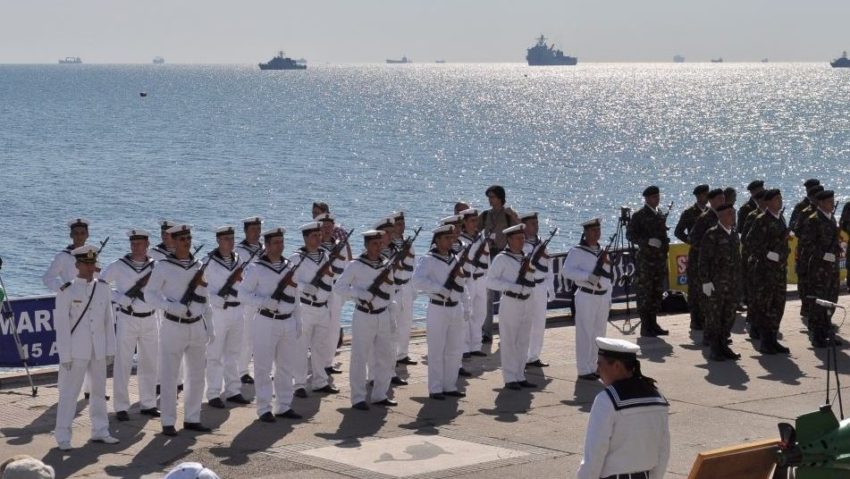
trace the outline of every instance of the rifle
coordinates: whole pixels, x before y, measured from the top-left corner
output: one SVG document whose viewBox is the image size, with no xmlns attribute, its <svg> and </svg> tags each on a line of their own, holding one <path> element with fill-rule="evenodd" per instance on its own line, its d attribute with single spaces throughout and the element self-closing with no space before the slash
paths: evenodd
<svg viewBox="0 0 850 479">
<path fill-rule="evenodd" d="M 393 265 L 393 271 L 398 270 L 403 262 L 405 257 L 407 256 L 413 244 L 418 237 L 422 229 L 421 225 L 414 231 L 414 235 L 405 239 L 402 245 L 396 255 L 394 255 L 392 263 Z"/>
<path fill-rule="evenodd" d="M 666 226 L 666 221 L 670 214 L 671 214 L 674 203 L 675 202 L 671 201 L 666 212 L 666 213 L 663 214 L 663 216 Z M 667 229 L 669 230 L 669 226 Z"/>
<path fill-rule="evenodd" d="M 527 282 L 524 279 L 525 275 L 531 270 L 531 265 L 539 262 L 543 255 L 546 248 L 551 240 L 558 232 L 560 228 L 556 228 L 550 232 L 549 237 L 523 258 L 518 276 L 515 282 L 524 286 L 528 286 Z"/>
<path fill-rule="evenodd" d="M 287 273 L 280 281 L 271 296 L 272 299 L 279 301 L 285 301 L 289 302 L 290 298 L 294 303 L 294 298 L 290 297 L 284 293 L 286 287 L 292 285 L 293 283 L 292 279 L 295 273 L 300 267 L 303 264 L 306 257 L 302 257 L 298 264 L 291 268 Z"/>
<path fill-rule="evenodd" d="M 603 268 L 603 265 L 608 256 L 608 254 L 617 237 L 616 232 L 610 239 L 604 250 L 599 255 L 592 274 L 601 277 L 606 275 Z M 599 279 L 595 286 L 599 287 Z"/>
<path fill-rule="evenodd" d="M 198 297 L 195 292 L 199 286 L 206 286 L 206 284 L 203 280 L 203 275 L 209 264 L 209 259 L 195 274 L 189 283 L 186 290 L 181 298 L 179 302 L 187 307 L 187 310 L 192 302 L 202 299 Z M 194 250 L 193 257 L 202 249 L 204 245 L 200 245 Z"/>
<path fill-rule="evenodd" d="M 448 289 L 456 289 L 453 287 L 457 285 L 454 279 L 458 274 L 459 271 L 464 277 L 463 268 L 468 261 L 468 256 L 474 243 L 474 240 L 462 250 L 456 263 L 452 269 L 448 274 L 443 286 Z"/>
<path fill-rule="evenodd" d="M 144 301 L 144 293 L 142 293 L 142 289 L 146 286 L 151 276 L 153 271 L 151 271 L 141 278 L 128 290 L 125 293 L 126 296 L 133 299 L 133 300 L 138 299 Z M 132 310 L 132 306 L 130 309 Z"/>
<path fill-rule="evenodd" d="M 242 280 L 241 275 L 246 265 L 250 263 L 262 250 L 260 247 L 256 251 L 252 252 L 247 260 L 233 270 L 222 287 L 217 293 L 218 297 L 225 298 L 228 296 L 232 296 L 236 297 L 239 293 L 232 287 L 236 282 Z"/>
<path fill-rule="evenodd" d="M 341 252 L 348 242 L 350 237 L 353 233 L 355 229 L 351 228 L 342 240 L 337 241 L 329 253 L 329 259 L 316 273 L 310 284 L 317 287 L 320 287 L 322 276 L 333 276 L 330 274 L 333 263 L 337 258 L 341 258 Z"/>
<path fill-rule="evenodd" d="M 100 247 L 97 252 L 98 257 L 106 245 L 109 241 L 110 237 L 108 235 L 105 239 L 100 242 Z"/>
<path fill-rule="evenodd" d="M 382 283 L 391 284 L 395 283 L 388 281 L 388 276 L 390 272 L 398 269 L 421 231 L 422 227 L 420 226 L 415 231 L 413 236 L 407 238 L 397 252 L 388 260 L 387 264 L 373 281 L 367 291 L 372 293 L 369 303 L 377 296 L 385 296 L 386 294 L 380 292 L 380 287 Z"/>
</svg>

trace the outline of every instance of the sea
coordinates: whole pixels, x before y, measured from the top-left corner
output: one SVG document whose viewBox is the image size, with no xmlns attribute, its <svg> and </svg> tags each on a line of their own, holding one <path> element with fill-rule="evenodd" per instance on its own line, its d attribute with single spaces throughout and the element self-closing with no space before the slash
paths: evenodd
<svg viewBox="0 0 850 479">
<path fill-rule="evenodd" d="M 344 228 L 355 228 L 354 250 L 363 249 L 359 233 L 393 211 L 405 211 L 409 230 L 421 225 L 426 233 L 461 200 L 485 209 L 485 188 L 496 183 L 506 188 L 508 205 L 519 212 L 538 211 L 543 232 L 560 227 L 549 249 L 563 252 L 580 239 L 582 221 L 602 217 L 604 239 L 615 232 L 622 207 L 640 208 L 642 190 L 653 183 L 661 188 L 664 208 L 673 202 L 670 227 L 692 201 L 691 190 L 698 183 L 736 187 L 745 201 L 747 183 L 756 178 L 782 189 L 789 209 L 803 194 L 802 181 L 816 176 L 844 202 L 850 191 L 850 69 L 834 69 L 823 63 L 623 64 L 580 64 L 574 67 L 531 67 L 521 64 L 310 65 L 306 71 L 261 71 L 254 65 L 0 65 L 0 255 L 3 261 L 0 273 L 11 297 L 46 294 L 40 279 L 55 253 L 69 243 L 66 220 L 82 216 L 91 220 L 91 243 L 111 238 L 102 254 L 104 265 L 127 252 L 126 230 L 138 227 L 158 232 L 157 221 L 164 218 L 193 223 L 195 243 L 215 248 L 214 229 L 253 214 L 266 217 L 266 226 L 285 226 L 287 253 L 302 245 L 298 226 L 310 220 L 311 202 L 326 201 Z M 422 234 L 416 244 L 418 252 L 426 251 L 430 234 Z M 422 317 L 424 301 L 418 301 L 417 314 Z"/>
</svg>

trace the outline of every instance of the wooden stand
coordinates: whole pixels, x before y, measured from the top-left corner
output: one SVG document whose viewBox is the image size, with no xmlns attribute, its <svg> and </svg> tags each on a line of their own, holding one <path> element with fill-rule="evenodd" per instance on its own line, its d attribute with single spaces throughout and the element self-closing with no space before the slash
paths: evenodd
<svg viewBox="0 0 850 479">
<path fill-rule="evenodd" d="M 779 440 L 764 440 L 756 442 L 727 447 L 715 450 L 699 453 L 691 469 L 688 479 L 772 479 L 776 465 L 776 450 L 779 444 Z"/>
</svg>

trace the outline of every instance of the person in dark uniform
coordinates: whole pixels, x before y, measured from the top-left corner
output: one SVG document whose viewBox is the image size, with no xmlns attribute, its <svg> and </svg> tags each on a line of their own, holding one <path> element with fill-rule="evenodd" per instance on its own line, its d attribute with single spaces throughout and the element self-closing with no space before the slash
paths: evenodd
<svg viewBox="0 0 850 479">
<path fill-rule="evenodd" d="M 757 205 L 756 209 L 752 210 L 746 217 L 743 223 L 739 223 L 739 237 L 742 245 L 741 252 L 742 262 L 741 266 L 742 270 L 742 284 L 741 289 L 746 290 L 746 294 L 751 298 L 751 290 L 755 280 L 753 276 L 754 272 L 751 265 L 751 257 L 752 243 L 749 234 L 755 221 L 764 211 L 766 207 L 764 199 L 765 190 L 761 190 L 752 195 Z M 760 314 L 758 308 L 761 304 L 757 301 L 749 301 L 747 311 L 746 321 L 748 325 L 748 331 L 751 339 L 759 339 L 759 333 L 757 327 L 753 326 L 759 321 L 756 319 Z"/>
<path fill-rule="evenodd" d="M 637 301 L 641 322 L 640 335 L 644 337 L 653 337 L 670 334 L 667 330 L 662 329 L 657 323 L 657 315 L 660 310 L 663 293 L 663 286 L 667 271 L 667 253 L 669 249 L 669 240 L 666 223 L 667 215 L 659 211 L 660 191 L 657 186 L 649 186 L 643 192 L 645 206 L 633 214 L 626 233 L 629 241 L 638 246 L 637 258 Z"/>
<path fill-rule="evenodd" d="M 734 323 L 739 283 L 740 249 L 740 241 L 733 225 L 735 220 L 733 208 L 730 204 L 725 204 L 712 209 L 709 214 L 715 215 L 716 224 L 707 230 L 700 240 L 698 261 L 701 287 L 704 296 L 700 304 L 705 307 L 706 319 L 704 337 L 710 347 L 710 359 L 715 361 L 734 360 L 740 359 L 740 355 L 731 350 L 726 340 Z"/>
<path fill-rule="evenodd" d="M 577 479 L 661 479 L 665 474 L 670 453 L 670 439 L 668 422 L 669 404 L 659 391 L 655 380 L 643 375 L 637 355 L 641 351 L 639 346 L 626 340 L 598 337 L 595 341 L 599 349 L 597 363 L 597 370 L 606 388 L 595 396 L 588 423 L 583 456 L 577 475 Z"/>
<path fill-rule="evenodd" d="M 692 270 L 695 279 L 694 284 L 694 289 L 688 289 L 689 306 L 691 304 L 691 318 L 693 324 L 694 314 L 696 310 L 697 328 L 692 327 L 693 330 L 699 330 L 703 329 L 705 322 L 705 315 L 701 305 L 700 283 L 696 279 L 700 277 L 698 258 L 702 238 L 706 231 L 717 223 L 717 218 L 716 209 L 720 206 L 726 203 L 722 188 L 718 188 L 711 190 L 708 194 L 709 208 L 701 215 L 697 219 L 690 231 L 689 236 L 690 247 L 688 265 L 688 275 L 690 279 Z M 732 220 L 734 223 L 734 214 Z"/>
<path fill-rule="evenodd" d="M 806 266 L 806 273 L 810 282 L 806 293 L 817 298 L 833 302 L 837 301 L 839 286 L 839 259 L 841 251 L 838 235 L 839 231 L 833 214 L 834 204 L 834 191 L 826 190 L 817 194 L 817 210 L 804 219 L 805 234 L 802 241 L 800 264 Z M 829 309 L 816 305 L 811 305 L 809 313 L 809 328 L 811 344 L 817 348 L 826 347 L 831 326 L 830 321 L 834 309 Z"/>
<path fill-rule="evenodd" d="M 806 196 L 794 206 L 789 222 L 789 226 L 793 229 L 797 226 L 797 221 L 802 210 L 809 206 L 816 203 L 815 198 L 810 194 L 809 190 L 816 186 L 820 185 L 820 181 L 817 179 L 808 179 L 803 183 L 804 189 L 806 192 Z"/>
<path fill-rule="evenodd" d="M 825 190 L 822 185 L 818 184 L 808 188 L 806 202 L 797 214 L 795 219 L 793 212 L 790 227 L 793 233 L 798 239 L 796 250 L 796 259 L 795 266 L 798 278 L 798 295 L 801 299 L 801 304 L 800 315 L 805 325 L 808 321 L 809 313 L 813 307 L 813 303 L 810 299 L 808 271 L 807 265 L 801 261 L 803 254 L 802 247 L 806 240 L 806 228 L 807 224 L 806 219 L 817 210 L 817 202 L 816 195 Z"/>
<path fill-rule="evenodd" d="M 751 212 L 758 209 L 758 205 L 756 195 L 760 192 L 764 191 L 764 180 L 754 180 L 747 185 L 747 189 L 751 197 L 738 209 L 737 214 L 736 228 L 739 232 L 740 237 L 743 245 L 745 235 L 744 230 L 744 226 L 748 216 Z M 743 305 L 749 306 L 749 286 L 746 280 L 747 270 L 747 258 L 742 252 L 742 263 L 741 267 L 742 275 L 742 279 L 741 300 Z"/>
<path fill-rule="evenodd" d="M 708 184 L 702 184 L 694 188 L 693 193 L 696 199 L 694 205 L 684 210 L 674 230 L 674 236 L 685 244 L 691 244 L 689 240 L 689 235 L 698 217 L 706 210 L 707 196 L 709 189 Z M 694 330 L 702 330 L 702 323 L 697 305 L 697 295 L 691 293 L 698 288 L 698 282 L 696 279 L 696 261 L 691 261 L 690 253 L 687 269 L 688 287 L 688 303 L 691 319 L 690 327 Z"/>
</svg>

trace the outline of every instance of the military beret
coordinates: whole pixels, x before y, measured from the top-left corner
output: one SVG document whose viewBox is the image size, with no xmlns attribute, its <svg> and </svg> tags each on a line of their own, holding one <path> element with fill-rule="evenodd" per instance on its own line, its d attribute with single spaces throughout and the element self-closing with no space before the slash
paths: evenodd
<svg viewBox="0 0 850 479">
<path fill-rule="evenodd" d="M 819 201 L 833 198 L 834 196 L 834 191 L 830 190 L 825 190 L 818 193 L 817 192 L 816 199 Z"/>
<path fill-rule="evenodd" d="M 660 193 L 658 186 L 653 185 L 648 187 L 643 191 L 642 196 L 646 197 L 658 194 Z"/>
<path fill-rule="evenodd" d="M 709 191 L 708 194 L 708 199 L 712 199 L 720 195 L 724 194 L 724 190 L 720 188 L 716 188 L 714 189 Z"/>
<path fill-rule="evenodd" d="M 752 191 L 759 188 L 763 188 L 764 186 L 764 181 L 762 180 L 754 180 L 748 184 L 747 189 L 748 191 Z"/>
<path fill-rule="evenodd" d="M 820 184 L 820 181 L 817 179 L 807 179 L 803 184 L 803 185 L 807 190 L 812 187 Z"/>
<path fill-rule="evenodd" d="M 693 195 L 698 195 L 703 194 L 709 192 L 709 185 L 705 184 L 701 184 L 694 188 L 693 193 Z"/>
<path fill-rule="evenodd" d="M 77 261 L 85 263 L 96 263 L 97 261 L 98 252 L 97 248 L 91 245 L 85 245 L 78 248 L 73 249 L 71 253 L 76 259 Z"/>
<path fill-rule="evenodd" d="M 807 196 L 815 196 L 819 193 L 825 190 L 823 186 L 818 184 L 811 187 L 807 189 Z"/>
<path fill-rule="evenodd" d="M 718 212 L 724 211 L 724 210 L 733 208 L 733 204 L 729 203 L 725 203 L 725 204 L 719 206 L 716 210 Z"/>
<path fill-rule="evenodd" d="M 781 191 L 778 189 L 774 188 L 774 189 L 765 190 L 764 193 L 763 198 L 765 201 L 769 201 L 778 196 L 781 196 Z"/>
<path fill-rule="evenodd" d="M 762 201 L 764 198 L 764 196 L 767 190 L 760 190 L 758 191 L 752 195 L 754 199 L 759 200 L 761 199 Z"/>
</svg>

